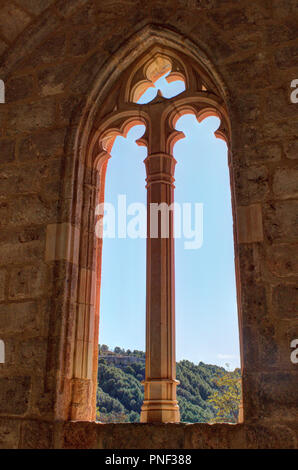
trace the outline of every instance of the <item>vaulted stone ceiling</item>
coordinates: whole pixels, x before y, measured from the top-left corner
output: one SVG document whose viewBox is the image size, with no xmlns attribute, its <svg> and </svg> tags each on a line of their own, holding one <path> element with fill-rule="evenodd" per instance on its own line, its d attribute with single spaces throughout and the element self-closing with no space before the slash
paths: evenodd
<svg viewBox="0 0 298 470">
<path fill-rule="evenodd" d="M 13 2 L 9 0 L 5 0 L 1 2 L 0 29 L 0 51 L 1 55 L 11 44 L 13 44 L 20 35 L 31 23 L 35 21 L 37 17 L 54 3 L 54 0 L 21 0 Z"/>
<path fill-rule="evenodd" d="M 178 29 L 182 33 L 199 40 L 202 38 L 210 49 L 214 62 L 235 61 L 236 57 L 256 51 L 260 43 L 278 45 L 296 38 L 296 25 L 295 16 L 298 12 L 297 0 L 264 0 L 263 2 L 252 0 L 150 0 L 144 2 L 140 0 L 74 0 L 70 1 L 60 0 L 0 0 L 0 54 L 1 78 L 19 61 L 20 55 L 24 56 L 31 53 L 37 45 L 64 30 L 70 41 L 69 46 L 77 50 L 76 55 L 85 54 L 84 46 L 88 51 L 99 42 L 105 43 L 105 48 L 112 53 L 115 44 L 119 44 L 119 38 L 123 39 L 146 24 L 153 23 L 161 24 Z M 76 30 L 82 28 L 78 36 L 73 39 L 67 26 L 74 26 Z M 235 34 L 235 29 L 241 25 L 248 27 L 246 34 Z M 12 54 L 11 49 L 17 49 L 18 53 Z M 106 35 L 110 36 L 107 42 Z M 104 27 L 102 22 L 104 17 Z"/>
</svg>

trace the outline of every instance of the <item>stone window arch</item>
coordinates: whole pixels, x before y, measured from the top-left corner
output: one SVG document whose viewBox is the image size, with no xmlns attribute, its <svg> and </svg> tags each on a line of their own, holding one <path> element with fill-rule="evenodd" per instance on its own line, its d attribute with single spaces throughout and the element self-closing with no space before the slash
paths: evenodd
<svg viewBox="0 0 298 470">
<path fill-rule="evenodd" d="M 76 420 L 94 420 L 97 380 L 97 367 L 102 239 L 95 237 L 95 228 L 99 215 L 96 211 L 97 204 L 104 201 L 105 176 L 111 149 L 117 135 L 126 135 L 130 128 L 139 124 L 145 125 L 147 131 L 137 143 L 148 146 L 148 156 L 145 161 L 147 176 L 148 202 L 173 202 L 173 188 L 175 161 L 172 154 L 175 143 L 184 135 L 175 129 L 176 121 L 185 114 L 194 114 L 199 122 L 212 115 L 220 118 L 220 125 L 215 135 L 227 142 L 229 163 L 231 165 L 231 128 L 227 107 L 227 92 L 221 80 L 206 56 L 196 46 L 184 43 L 183 39 L 171 32 L 160 31 L 150 28 L 142 32 L 134 42 L 128 42 L 125 49 L 109 62 L 107 69 L 103 72 L 90 95 L 75 137 L 77 196 L 78 203 L 75 210 L 80 221 L 80 230 L 65 226 L 66 236 L 78 268 L 76 274 L 77 300 L 74 312 L 70 313 L 73 326 L 72 335 L 65 347 L 63 365 L 65 369 L 61 376 L 61 386 L 57 408 L 66 409 L 68 418 Z M 173 237 L 166 241 L 159 239 L 153 240 L 147 239 L 147 302 L 145 398 L 141 415 L 141 422 L 179 422 L 179 411 L 176 399 L 175 350 Z M 147 88 L 151 87 L 164 70 L 169 71 L 168 80 L 184 80 L 186 90 L 172 99 L 163 98 L 159 92 L 153 101 L 141 105 L 137 103 L 139 97 Z M 163 258 L 162 276 L 155 284 L 154 296 L 160 299 L 160 306 L 154 309 L 149 305 L 152 298 L 152 277 L 150 280 L 150 267 L 154 263 L 160 263 Z M 157 323 L 166 325 L 152 334 L 153 325 Z M 233 190 L 233 178 L 231 174 L 233 212 L 235 217 Z M 237 232 L 234 228 L 235 240 L 237 245 Z M 242 344 L 240 335 L 240 348 L 242 357 Z M 239 324 L 241 334 L 241 314 Z M 155 317 L 151 313 L 155 309 Z"/>
</svg>

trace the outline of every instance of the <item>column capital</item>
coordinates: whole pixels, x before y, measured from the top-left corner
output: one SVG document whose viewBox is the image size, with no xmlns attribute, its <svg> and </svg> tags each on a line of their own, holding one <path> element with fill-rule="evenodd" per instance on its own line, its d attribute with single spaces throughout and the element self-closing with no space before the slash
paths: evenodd
<svg viewBox="0 0 298 470">
<path fill-rule="evenodd" d="M 146 180 L 147 184 L 147 188 L 152 184 L 157 183 L 161 183 L 168 184 L 174 187 L 173 183 L 175 181 L 174 177 L 175 167 L 177 162 L 172 155 L 161 152 L 148 155 L 144 161 L 146 168 L 146 172 L 147 176 Z"/>
</svg>

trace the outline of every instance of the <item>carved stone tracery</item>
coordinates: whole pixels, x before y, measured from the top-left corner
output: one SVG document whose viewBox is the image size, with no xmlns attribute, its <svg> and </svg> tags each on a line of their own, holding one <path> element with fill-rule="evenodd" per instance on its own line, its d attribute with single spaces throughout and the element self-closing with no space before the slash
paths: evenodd
<svg viewBox="0 0 298 470">
<path fill-rule="evenodd" d="M 174 201 L 174 171 L 176 162 L 173 156 L 174 144 L 185 135 L 175 129 L 178 118 L 186 114 L 194 114 L 199 122 L 209 116 L 219 116 L 220 126 L 214 135 L 229 142 L 230 136 L 229 123 L 222 99 L 217 92 L 216 86 L 205 73 L 194 68 L 186 58 L 182 58 L 172 51 L 153 49 L 149 54 L 145 55 L 128 69 L 124 75 L 120 89 L 109 99 L 109 107 L 113 106 L 113 111 L 104 116 L 98 128 L 92 154 L 98 169 L 102 166 L 105 170 L 116 136 L 125 136 L 133 126 L 143 124 L 146 130 L 142 138 L 136 142 L 140 145 L 147 145 L 148 155 L 145 161 L 147 176 L 147 210 L 150 211 L 150 204 L 166 202 L 170 206 Z M 180 418 L 176 395 L 175 334 L 175 307 L 173 215 L 170 211 L 170 235 L 169 239 L 147 237 L 147 284 L 146 361 L 145 396 L 141 414 L 141 422 L 178 422 Z M 136 103 L 147 89 L 154 86 L 158 79 L 165 75 L 168 83 L 181 79 L 185 84 L 186 90 L 171 99 L 164 98 L 159 90 L 155 99 L 145 105 Z M 147 234 L 150 234 L 150 218 L 148 218 Z"/>
<path fill-rule="evenodd" d="M 96 204 L 104 201 L 105 174 L 113 145 L 117 136 L 126 136 L 130 129 L 136 125 L 145 125 L 145 133 L 136 143 L 147 147 L 148 155 L 145 161 L 147 176 L 147 209 L 149 214 L 151 203 L 166 203 L 170 206 L 174 201 L 174 173 L 176 161 L 173 156 L 174 144 L 185 135 L 175 128 L 178 119 L 185 114 L 193 114 L 200 122 L 208 116 L 218 116 L 221 124 L 215 133 L 216 137 L 224 139 L 229 145 L 231 132 L 223 94 L 219 86 L 211 79 L 204 62 L 200 64 L 184 54 L 169 47 L 154 45 L 148 52 L 144 53 L 126 69 L 93 117 L 93 128 L 87 148 L 86 165 L 96 176 L 97 181 Z M 145 396 L 141 416 L 142 422 L 178 422 L 180 418 L 176 395 L 175 332 L 175 301 L 173 215 L 171 210 L 169 216 L 170 237 L 168 239 L 147 237 L 147 291 L 146 359 Z M 147 89 L 154 86 L 160 76 L 165 76 L 168 83 L 179 80 L 185 83 L 185 91 L 169 99 L 162 96 L 160 89 L 152 102 L 141 104 L 136 102 Z M 96 287 L 94 332 L 98 328 L 99 316 L 102 239 L 96 239 L 94 278 L 92 285 Z M 88 392 L 95 400 L 97 364 L 95 357 L 96 347 L 91 348 L 84 360 L 85 364 L 95 363 L 87 369 L 92 391 Z M 82 355 L 76 356 L 74 365 L 73 396 L 78 396 L 77 385 L 82 380 L 79 366 L 83 359 Z M 71 419 L 84 419 L 84 413 L 76 404 L 71 407 Z M 85 320 L 78 318 L 78 324 L 86 324 Z M 150 234 L 150 222 L 148 218 L 147 233 Z"/>
</svg>

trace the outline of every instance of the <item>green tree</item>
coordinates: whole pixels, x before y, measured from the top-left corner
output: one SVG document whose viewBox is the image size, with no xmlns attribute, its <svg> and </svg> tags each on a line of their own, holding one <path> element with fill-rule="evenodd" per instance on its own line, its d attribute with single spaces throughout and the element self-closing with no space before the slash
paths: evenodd
<svg viewBox="0 0 298 470">
<path fill-rule="evenodd" d="M 215 378 L 214 382 L 218 389 L 214 391 L 208 398 L 208 402 L 211 403 L 216 412 L 215 418 L 211 421 L 218 422 L 230 422 L 237 423 L 238 419 L 239 409 L 241 397 L 241 377 L 239 369 L 236 369 L 232 372 L 229 371 Z"/>
<path fill-rule="evenodd" d="M 97 405 L 99 412 L 96 418 L 103 422 L 138 422 L 143 400 L 143 387 L 141 383 L 145 376 L 145 352 L 136 350 L 130 353 L 136 360 L 128 364 L 124 363 L 116 363 L 112 360 L 104 356 L 100 356 L 98 360 L 98 382 Z M 235 375 L 240 378 L 240 371 L 229 372 L 222 367 L 214 365 L 207 365 L 202 362 L 195 364 L 188 360 L 184 360 L 177 363 L 177 379 L 181 381 L 176 393 L 180 409 L 181 421 L 192 423 L 199 422 L 203 423 L 215 421 L 224 421 L 235 422 L 237 418 L 230 411 L 220 416 L 215 402 L 207 400 L 216 392 L 222 396 L 221 383 L 216 383 L 221 377 Z M 236 415 L 238 412 L 238 405 L 236 405 Z"/>
<path fill-rule="evenodd" d="M 125 354 L 125 350 L 117 346 L 114 348 L 114 353 L 123 355 Z"/>
</svg>

